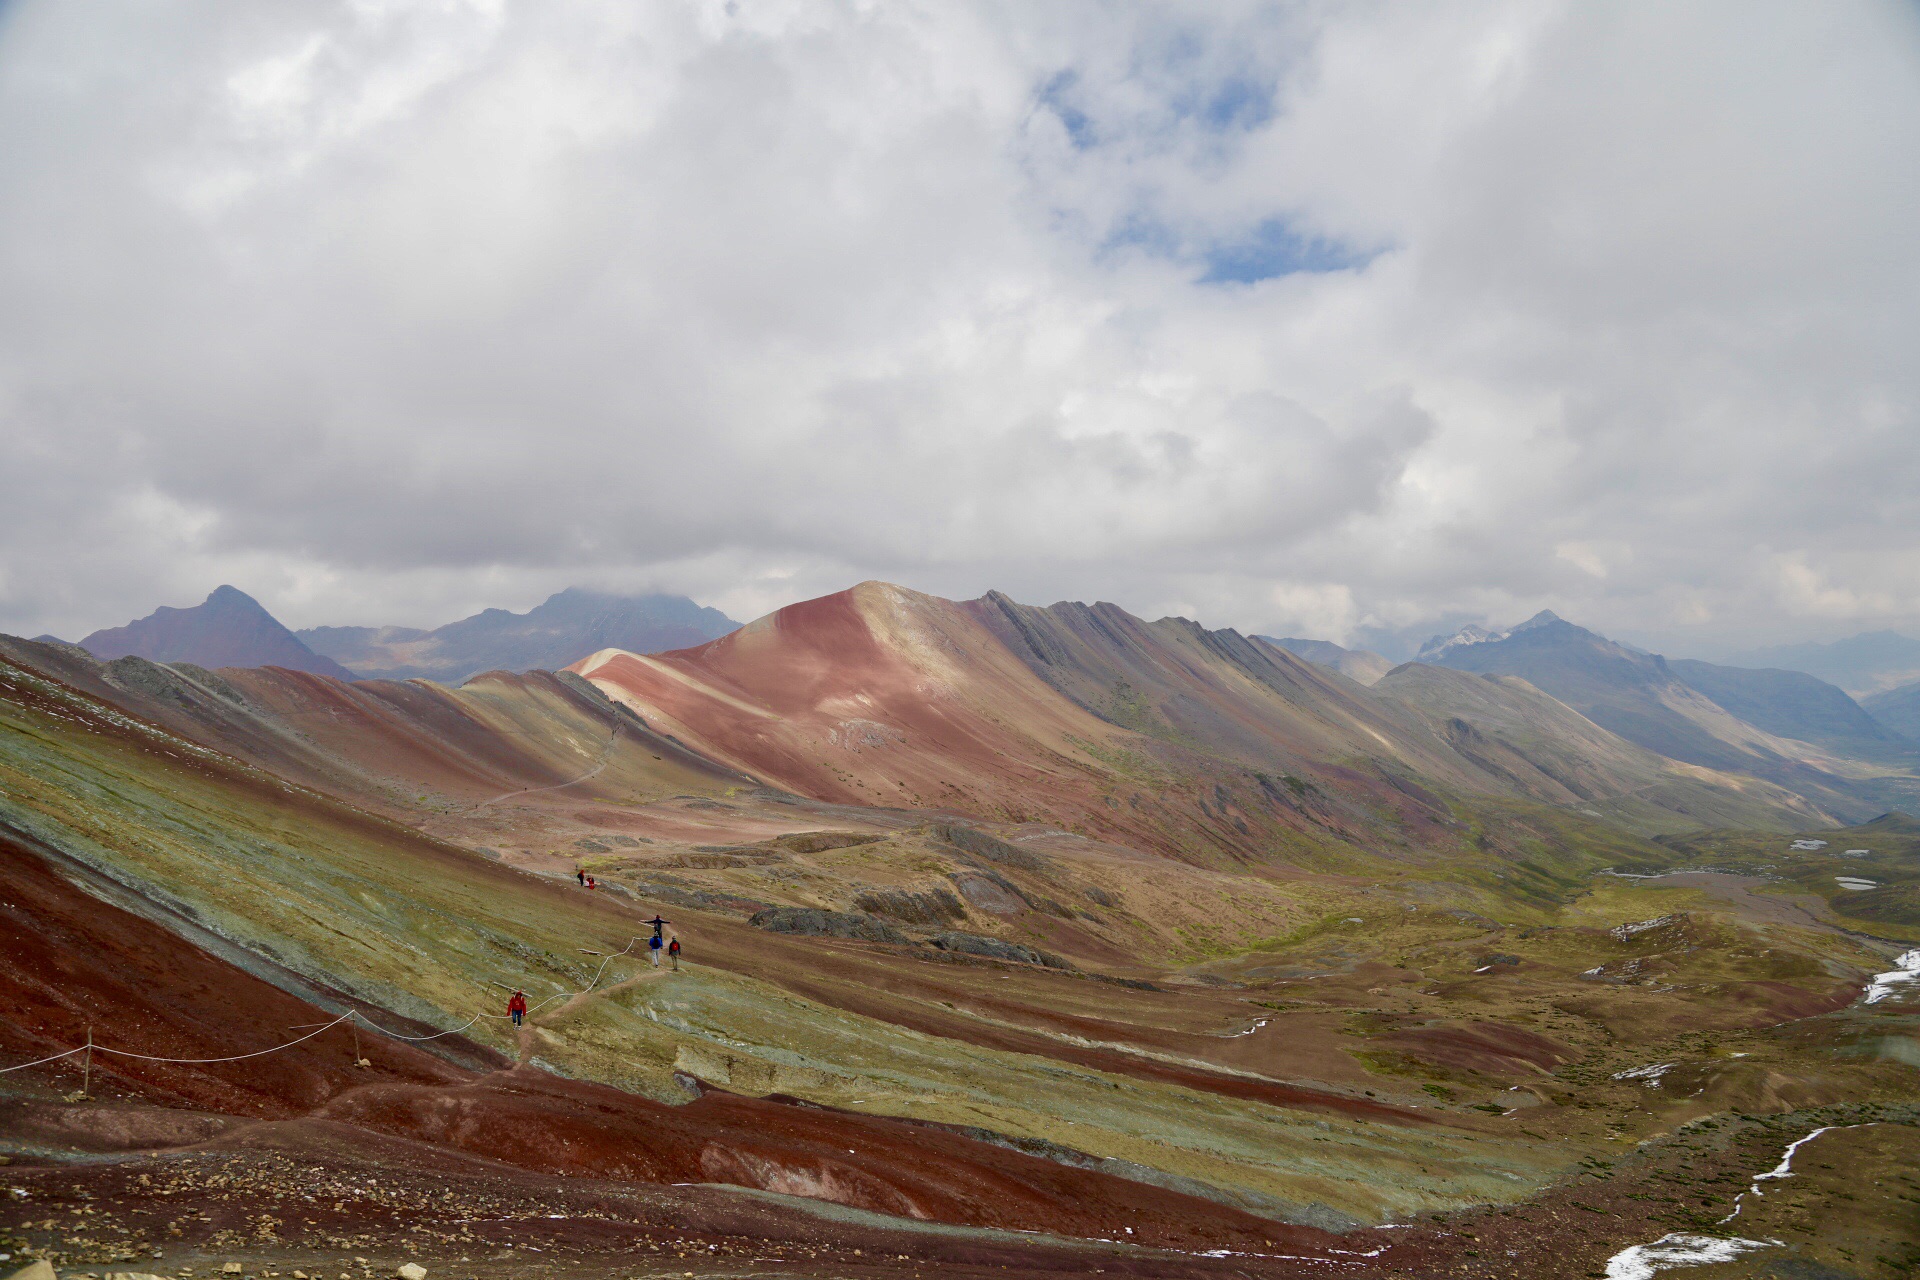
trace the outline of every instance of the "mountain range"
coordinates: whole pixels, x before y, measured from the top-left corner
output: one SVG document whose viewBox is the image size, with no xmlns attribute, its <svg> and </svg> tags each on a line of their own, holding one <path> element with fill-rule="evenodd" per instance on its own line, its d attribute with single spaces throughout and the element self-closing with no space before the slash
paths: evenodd
<svg viewBox="0 0 1920 1280">
<path fill-rule="evenodd" d="M 481 671 L 557 669 L 601 648 L 616 647 L 648 652 L 693 646 L 735 630 L 739 625 L 718 610 L 698 605 L 685 597 L 659 594 L 624 596 L 569 587 L 522 615 L 495 608 L 431 630 L 396 627 L 331 626 L 303 629 L 295 634 L 310 648 L 365 677 L 396 679 L 425 677 L 454 685 Z"/>
<path fill-rule="evenodd" d="M 9 1175 L 113 1214 L 131 1196 L 179 1229 L 151 1247 L 239 1253 L 233 1226 L 273 1210 L 255 1184 L 284 1166 L 310 1205 L 246 1247 L 278 1269 L 325 1254 L 472 1256 L 476 1219 L 511 1217 L 513 1243 L 630 1272 L 635 1251 L 727 1267 L 805 1251 L 807 1274 L 938 1272 L 1280 1274 L 1304 1260 L 1357 1277 L 1476 1272 L 1491 1249 L 1518 1275 L 1591 1274 L 1620 1249 L 1684 1225 L 1669 1194 L 1711 1137 L 1728 1186 L 1699 1190 L 1705 1220 L 1816 1126 L 1871 1137 L 1913 1097 L 1913 1065 L 1883 1048 L 1911 1016 L 1902 999 L 1855 1007 L 1892 952 L 1920 943 L 1920 826 L 1874 808 L 1913 781 L 1907 749 L 1811 677 L 1666 661 L 1550 616 L 1462 638 L 1363 683 L 1272 640 L 1098 603 L 951 600 L 871 581 L 663 653 L 602 645 L 559 670 L 487 671 L 453 684 L 166 660 L 0 636 L 0 998 Z M 1850 1207 L 1872 1216 L 1901 1155 L 1866 1146 L 1848 1158 Z M 170 1177 L 219 1160 L 222 1217 L 180 1217 Z M 637 959 L 654 918 L 685 944 L 678 970 Z M 39 1209 L 11 1247 L 62 1248 Z M 492 625 L 532 646 L 543 628 L 507 613 Z M 510 990 L 529 994 L 526 1026 L 503 1016 Z M 576 598 L 542 617 L 579 616 L 605 616 Z"/>
<path fill-rule="evenodd" d="M 437 628 L 327 626 L 290 631 L 251 597 L 231 586 L 221 586 L 192 608 L 163 607 L 145 619 L 87 635 L 79 646 L 103 660 L 135 656 L 162 663 L 184 662 L 211 669 L 276 666 L 349 680 L 375 677 L 400 680 L 422 677 L 456 685 L 483 671 L 553 670 L 609 645 L 644 652 L 691 646 L 727 633 L 739 626 L 721 612 L 672 595 L 623 596 L 569 587 L 522 615 L 496 608 Z"/>
<path fill-rule="evenodd" d="M 1838 686 L 1859 700 L 1904 685 L 1920 682 L 1920 641 L 1889 630 L 1860 634 L 1829 643 L 1805 643 L 1753 649 L 1729 654 L 1721 660 L 1729 666 L 1778 668 L 1805 672 Z"/>
</svg>

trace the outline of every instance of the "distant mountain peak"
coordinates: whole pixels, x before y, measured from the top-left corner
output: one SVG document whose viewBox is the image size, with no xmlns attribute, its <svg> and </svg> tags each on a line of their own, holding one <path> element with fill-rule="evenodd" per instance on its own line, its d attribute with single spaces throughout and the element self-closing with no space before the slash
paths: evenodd
<svg viewBox="0 0 1920 1280">
<path fill-rule="evenodd" d="M 247 593 L 225 583 L 211 591 L 200 605 L 184 608 L 162 606 L 153 613 L 124 626 L 96 631 L 82 640 L 79 645 L 103 660 L 135 656 L 162 663 L 185 662 L 209 668 L 277 666 L 350 681 L 354 674 L 331 659 L 314 652 Z"/>
<path fill-rule="evenodd" d="M 1450 636 L 1436 635 L 1423 645 L 1417 656 L 1417 660 L 1430 661 L 1451 650 L 1479 644 L 1498 643 L 1514 636 L 1549 626 L 1558 625 L 1579 630 L 1551 610 L 1543 609 L 1528 619 L 1504 630 L 1494 631 L 1475 625 L 1464 626 Z"/>
<path fill-rule="evenodd" d="M 1476 625 L 1470 624 L 1461 628 L 1450 636 L 1434 635 L 1419 649 L 1418 658 L 1423 661 L 1452 649 L 1495 641 L 1506 638 L 1507 632 L 1493 632 Z"/>
</svg>

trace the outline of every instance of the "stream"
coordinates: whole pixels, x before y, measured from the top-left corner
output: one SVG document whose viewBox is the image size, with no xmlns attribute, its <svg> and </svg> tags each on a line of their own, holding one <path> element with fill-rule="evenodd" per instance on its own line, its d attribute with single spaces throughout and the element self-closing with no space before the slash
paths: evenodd
<svg viewBox="0 0 1920 1280">
<path fill-rule="evenodd" d="M 1628 1247 L 1607 1259 L 1605 1280 L 1650 1280 L 1657 1272 L 1671 1268 L 1725 1262 L 1753 1250 L 1781 1245 L 1783 1241 L 1710 1236 L 1679 1232 L 1670 1233 L 1651 1243 Z M 1728 1223 L 1738 1216 L 1747 1196 L 1762 1197 L 1761 1183 L 1794 1177 L 1791 1164 L 1799 1148 L 1833 1129 L 1861 1127 L 1849 1125 L 1821 1127 L 1788 1144 L 1774 1169 L 1754 1176 L 1748 1189 L 1736 1199 L 1733 1210 L 1719 1222 Z M 1896 961 L 1904 967 L 1896 973 L 1920 979 L 1920 949 L 1906 953 Z M 1905 967 L 1909 959 L 1915 963 L 1911 969 Z"/>
</svg>

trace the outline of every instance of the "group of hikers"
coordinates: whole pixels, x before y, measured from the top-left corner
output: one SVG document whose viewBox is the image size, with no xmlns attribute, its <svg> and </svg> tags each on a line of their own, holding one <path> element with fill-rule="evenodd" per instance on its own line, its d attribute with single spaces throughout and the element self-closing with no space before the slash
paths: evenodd
<svg viewBox="0 0 1920 1280">
<path fill-rule="evenodd" d="M 663 952 L 667 956 L 673 970 L 678 971 L 681 945 L 676 933 L 670 938 L 664 936 L 664 932 L 672 923 L 657 915 L 646 923 L 653 927 L 648 942 L 649 956 L 654 967 L 659 968 Z M 522 1026 L 528 1011 L 528 1004 L 523 990 L 515 989 L 507 1004 L 507 1011 L 515 1027 Z M 582 887 L 593 888 L 592 878 L 580 872 Z"/>
</svg>

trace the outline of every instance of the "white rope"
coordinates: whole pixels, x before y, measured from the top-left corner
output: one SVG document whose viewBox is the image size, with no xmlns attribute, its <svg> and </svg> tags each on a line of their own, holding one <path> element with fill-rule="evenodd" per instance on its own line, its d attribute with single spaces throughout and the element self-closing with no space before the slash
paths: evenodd
<svg viewBox="0 0 1920 1280">
<path fill-rule="evenodd" d="M 96 1044 L 89 1046 L 93 1051 L 144 1060 L 171 1063 L 196 1064 L 214 1064 L 248 1059 L 284 1050 L 321 1034 L 326 1030 L 355 1016 L 352 1011 L 340 1017 L 303 1037 L 291 1042 L 256 1052 L 226 1057 L 202 1059 L 174 1059 L 108 1048 Z"/>
<path fill-rule="evenodd" d="M 41 1059 L 0 1069 L 0 1075 L 55 1061 L 90 1050 L 128 1058 L 165 1063 L 201 1065 L 240 1061 L 281 1051 L 304 1042 L 343 1022 L 357 1018 L 375 1032 L 403 1041 L 421 1042 L 459 1033 L 474 1025 L 482 1018 L 504 1019 L 513 1016 L 477 1013 L 460 1027 L 424 1036 L 409 1036 L 391 1031 L 377 1025 L 356 1010 L 350 1011 L 293 1041 L 264 1050 L 226 1057 L 199 1059 L 170 1058 L 109 1048 L 96 1044 L 78 1047 Z M 628 955 L 639 940 L 639 936 L 630 936 L 629 942 L 623 950 L 606 957 L 587 986 L 576 992 L 562 992 L 548 997 L 527 1010 L 528 1014 L 556 1000 L 570 999 L 593 990 L 613 959 Z"/>
<path fill-rule="evenodd" d="M 143 1054 L 110 1048 L 97 1044 L 78 1047 L 37 1061 L 0 1069 L 0 1074 L 22 1069 L 88 1051 L 111 1054 L 118 1056 L 158 1062 L 196 1065 L 221 1063 L 248 1059 L 284 1050 L 314 1037 L 356 1015 L 352 1011 L 291 1042 L 251 1053 L 209 1059 L 182 1059 Z"/>
<path fill-rule="evenodd" d="M 74 1054 L 84 1052 L 86 1046 L 81 1046 L 46 1058 L 10 1067 L 0 1068 L 0 1074 L 20 1070 L 65 1058 Z"/>
<path fill-rule="evenodd" d="M 356 1011 L 352 1016 L 356 1016 L 372 1030 L 399 1040 L 417 1042 L 435 1039 L 461 1032 L 474 1025 L 482 1015 L 477 1014 L 466 1023 L 459 1027 L 425 1036 L 408 1036 L 393 1032 L 379 1026 Z"/>
</svg>

